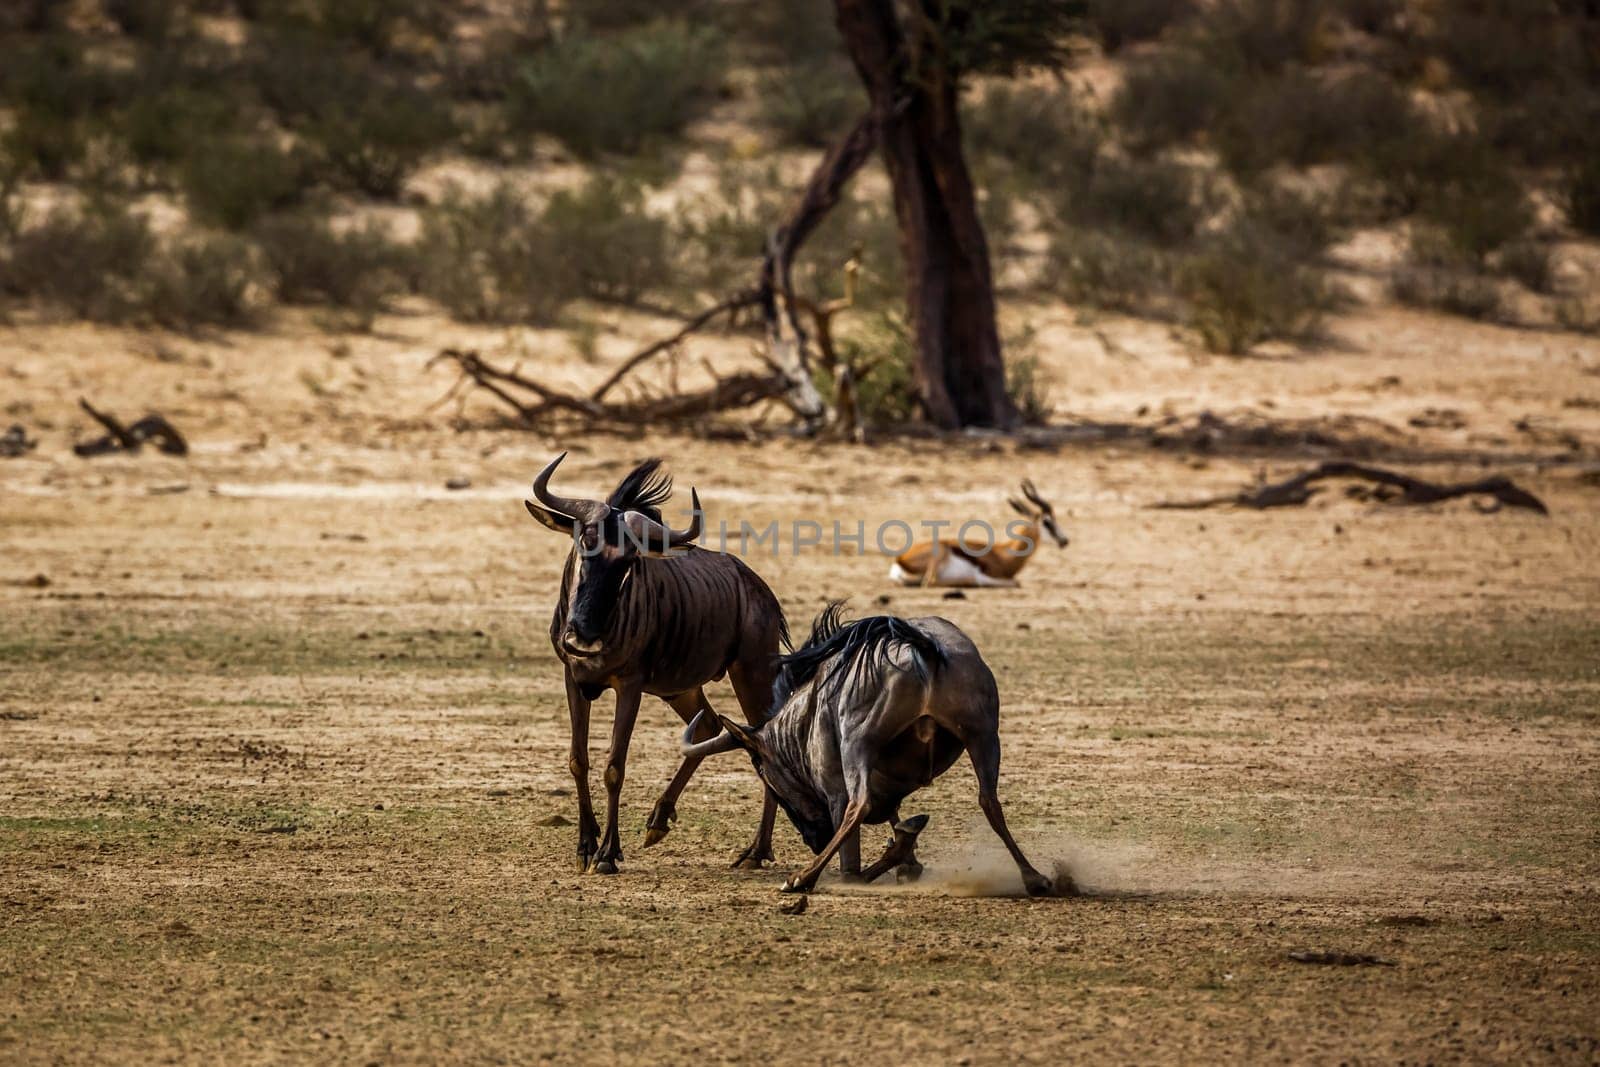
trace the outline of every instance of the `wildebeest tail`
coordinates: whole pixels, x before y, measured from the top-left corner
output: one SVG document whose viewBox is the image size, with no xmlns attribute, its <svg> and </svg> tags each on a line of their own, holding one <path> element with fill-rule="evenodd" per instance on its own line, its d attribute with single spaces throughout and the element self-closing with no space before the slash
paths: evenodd
<svg viewBox="0 0 1600 1067">
<path fill-rule="evenodd" d="M 779 671 L 774 682 L 774 708 L 781 706 L 797 690 L 812 680 L 824 664 L 837 658 L 839 663 L 828 682 L 834 687 L 863 667 L 883 661 L 892 645 L 901 644 L 912 650 L 911 664 L 919 679 L 926 682 L 933 671 L 946 662 L 945 651 L 935 640 L 905 620 L 894 616 L 880 615 L 849 622 L 842 621 L 844 601 L 834 601 L 817 616 L 808 640 L 797 651 L 779 658 Z"/>
</svg>

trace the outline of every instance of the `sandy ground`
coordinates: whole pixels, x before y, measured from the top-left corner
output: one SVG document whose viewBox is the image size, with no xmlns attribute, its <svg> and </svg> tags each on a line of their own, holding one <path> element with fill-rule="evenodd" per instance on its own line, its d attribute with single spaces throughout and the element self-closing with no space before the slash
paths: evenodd
<svg viewBox="0 0 1600 1067">
<path fill-rule="evenodd" d="M 501 344 L 418 316 L 385 318 L 375 336 L 333 339 L 290 327 L 265 337 L 192 339 L 26 324 L 0 335 L 1 414 L 39 433 L 38 452 L 0 463 L 0 1054 L 4 1062 L 573 1061 L 929 1060 L 939 1062 L 1173 1061 L 1232 1054 L 1258 1060 L 1595 1062 L 1600 1051 L 1600 485 L 1600 342 L 1375 311 L 1343 321 L 1326 350 L 1235 361 L 1197 358 L 1162 327 L 1032 311 L 1064 417 L 1155 425 L 1201 413 L 1346 420 L 1421 453 L 1482 456 L 1546 498 L 1554 514 L 1384 508 L 1330 492 L 1306 508 L 1267 513 L 1149 511 L 1150 502 L 1225 490 L 1305 457 L 1177 453 L 1131 444 L 1025 450 L 1007 441 L 891 442 L 869 449 L 778 440 L 744 446 L 673 436 L 563 436 L 451 429 L 455 408 L 428 410 L 450 381 L 422 366 L 442 341 Z M 780 826 L 778 871 L 729 872 L 758 812 L 756 781 L 737 755 L 706 766 L 684 796 L 678 828 L 654 850 L 640 848 L 644 815 L 675 764 L 675 717 L 655 702 L 640 716 L 624 798 L 624 873 L 612 879 L 577 874 L 560 672 L 544 634 L 565 546 L 522 513 L 525 482 L 557 448 L 571 448 L 563 489 L 599 493 L 641 455 L 662 453 L 718 521 L 1002 519 L 1004 494 L 1025 474 L 1053 499 L 1074 543 L 1029 565 L 1020 589 L 953 598 L 889 587 L 876 553 L 752 555 L 799 629 L 829 597 L 851 596 L 856 610 L 945 615 L 969 630 L 998 674 L 1003 698 L 1001 795 L 1020 841 L 1039 866 L 1069 869 L 1092 895 L 1030 903 L 982 820 L 964 763 L 912 801 L 930 816 L 922 884 L 860 888 L 826 879 L 802 916 L 780 915 L 777 882 L 806 858 L 797 834 Z M 78 395 L 130 416 L 157 406 L 191 433 L 193 457 L 72 458 Z M 648 327 L 622 321 L 594 367 L 576 365 L 553 338 L 528 338 L 531 365 L 581 382 L 602 375 Z M 1304 950 L 1372 955 L 1369 967 L 1297 963 Z M 1415 468 L 1441 477 L 1474 472 L 1461 462 Z M 597 705 L 596 763 L 610 712 Z"/>
</svg>

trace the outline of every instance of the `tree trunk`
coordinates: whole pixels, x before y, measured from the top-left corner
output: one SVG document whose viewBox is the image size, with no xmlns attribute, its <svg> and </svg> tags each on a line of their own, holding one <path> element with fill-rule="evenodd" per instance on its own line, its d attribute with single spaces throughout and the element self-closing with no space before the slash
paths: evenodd
<svg viewBox="0 0 1600 1067">
<path fill-rule="evenodd" d="M 977 209 L 975 191 L 964 158 L 958 113 L 958 83 L 953 75 L 935 79 L 909 76 L 909 49 L 892 0 L 835 0 L 838 25 L 879 122 L 879 142 L 892 185 L 907 282 L 908 308 L 915 346 L 914 379 L 927 419 L 942 427 L 1014 427 L 1020 418 L 1006 390 L 987 243 Z"/>
</svg>

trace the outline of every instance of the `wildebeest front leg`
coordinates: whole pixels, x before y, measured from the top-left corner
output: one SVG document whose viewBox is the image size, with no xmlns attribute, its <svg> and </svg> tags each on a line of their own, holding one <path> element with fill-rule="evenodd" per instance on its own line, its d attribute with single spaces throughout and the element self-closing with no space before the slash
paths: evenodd
<svg viewBox="0 0 1600 1067">
<path fill-rule="evenodd" d="M 685 757 L 668 785 L 654 806 L 646 823 L 646 834 L 643 844 L 647 848 L 657 843 L 667 835 L 676 819 L 676 801 L 701 762 L 702 757 Z M 722 729 L 701 688 L 689 692 L 671 698 L 668 703 L 686 723 L 692 723 L 701 711 L 707 712 L 692 740 L 697 743 L 714 737 Z"/>
<path fill-rule="evenodd" d="M 597 851 L 599 830 L 594 816 L 587 775 L 589 767 L 588 750 L 588 731 L 591 701 L 582 694 L 571 674 L 567 672 L 565 676 L 566 690 L 570 721 L 570 744 L 569 767 L 574 779 L 579 808 L 577 853 L 580 872 L 587 870 Z"/>
<path fill-rule="evenodd" d="M 747 722 L 754 727 L 765 722 L 770 701 L 775 670 L 772 662 L 763 662 L 752 668 L 743 663 L 736 663 L 730 668 L 728 677 Z M 732 863 L 734 869 L 759 870 L 774 861 L 772 842 L 777 806 L 776 795 L 764 786 L 762 816 L 755 839 Z"/>
<path fill-rule="evenodd" d="M 608 805 L 606 826 L 599 850 L 590 869 L 593 874 L 617 874 L 617 864 L 623 859 L 618 828 L 620 795 L 625 776 L 626 758 L 641 698 L 641 690 L 633 685 L 617 690 L 616 708 L 606 769 L 604 774 Z"/>
<path fill-rule="evenodd" d="M 808 866 L 784 882 L 780 892 L 811 892 L 820 874 L 843 844 L 851 835 L 858 832 L 867 807 L 865 799 L 851 800 L 845 811 L 843 820 L 833 838 Z"/>
<path fill-rule="evenodd" d="M 1021 851 L 1009 831 L 997 795 L 998 770 L 1000 759 L 999 737 L 991 735 L 986 737 L 970 739 L 967 744 L 968 753 L 978 780 L 980 806 L 992 828 L 1001 839 L 1020 871 L 1026 891 L 1031 896 L 1043 896 L 1051 894 L 1055 889 L 1051 881 L 1032 866 Z M 1061 887 L 1069 893 L 1076 893 L 1076 887 L 1069 884 Z"/>
</svg>

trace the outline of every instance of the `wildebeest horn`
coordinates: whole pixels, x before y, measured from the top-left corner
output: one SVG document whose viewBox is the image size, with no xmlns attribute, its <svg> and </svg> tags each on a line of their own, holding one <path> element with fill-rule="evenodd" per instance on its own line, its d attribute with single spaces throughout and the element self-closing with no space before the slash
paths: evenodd
<svg viewBox="0 0 1600 1067">
<path fill-rule="evenodd" d="M 702 758 L 739 748 L 741 744 L 740 738 L 733 732 L 725 730 L 708 740 L 696 743 L 693 739 L 708 712 L 701 710 L 685 729 L 679 749 L 684 757 Z"/>
<path fill-rule="evenodd" d="M 567 498 L 558 496 L 548 491 L 548 482 L 555 469 L 568 454 L 563 452 L 548 464 L 534 479 L 532 485 L 532 493 L 539 503 L 549 510 L 573 519 L 584 520 L 590 519 L 601 505 L 581 498 Z"/>
<path fill-rule="evenodd" d="M 628 511 L 622 519 L 645 551 L 660 553 L 687 546 L 701 535 L 703 528 L 703 515 L 697 491 L 691 487 L 691 522 L 684 531 L 674 531 L 664 524 L 656 521 L 638 511 Z"/>
<path fill-rule="evenodd" d="M 1028 479 L 1024 479 L 1021 484 L 1022 491 L 1027 499 L 1031 501 L 1043 510 L 1050 510 L 1050 506 L 1039 494 L 1033 483 Z"/>
</svg>

